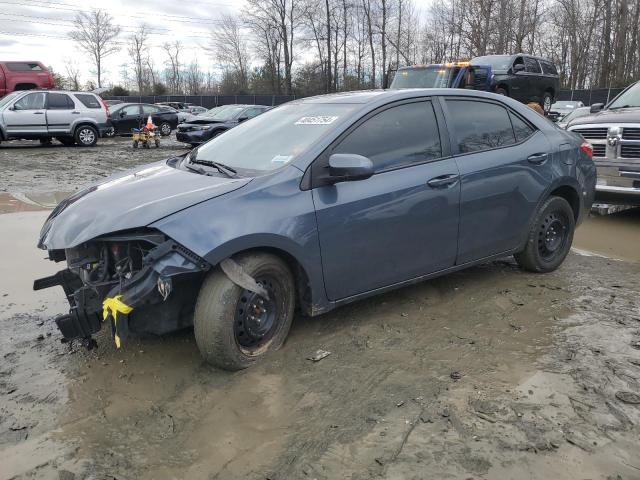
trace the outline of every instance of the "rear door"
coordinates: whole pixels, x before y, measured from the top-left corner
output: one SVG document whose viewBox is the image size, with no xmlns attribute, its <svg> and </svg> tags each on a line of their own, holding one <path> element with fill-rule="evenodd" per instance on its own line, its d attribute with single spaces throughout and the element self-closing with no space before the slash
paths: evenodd
<svg viewBox="0 0 640 480">
<path fill-rule="evenodd" d="M 4 109 L 3 116 L 7 130 L 8 136 L 18 136 L 22 135 L 35 137 L 47 134 L 47 125 L 45 109 L 46 99 L 46 92 L 32 92 L 15 101 L 10 109 Z"/>
<path fill-rule="evenodd" d="M 534 101 L 540 103 L 542 102 L 545 89 L 545 81 L 542 75 L 542 70 L 537 60 L 533 57 L 525 56 L 524 59 L 527 79 L 526 90 L 526 101 Z"/>
<path fill-rule="evenodd" d="M 313 179 L 324 174 L 331 153 L 349 153 L 363 155 L 371 159 L 376 172 L 370 179 L 319 186 L 313 189 L 326 290 L 330 300 L 337 300 L 390 285 L 454 266 L 457 246 L 460 189 L 456 161 L 448 155 L 448 142 L 441 140 L 443 122 L 438 122 L 432 101 L 407 101 L 385 107 L 362 120 L 311 166 Z"/>
<path fill-rule="evenodd" d="M 460 228 L 457 264 L 462 264 L 511 250 L 518 247 L 528 226 L 528 222 L 536 208 L 539 200 L 552 179 L 551 145 L 544 134 L 501 103 L 484 100 L 458 97 L 446 99 L 447 124 L 451 131 L 453 148 L 461 179 Z"/>
<path fill-rule="evenodd" d="M 71 126 L 75 118 L 79 117 L 80 112 L 75 109 L 75 104 L 70 95 L 63 93 L 48 93 L 46 114 L 48 132 L 54 136 L 57 134 L 67 134 L 71 133 Z"/>
</svg>

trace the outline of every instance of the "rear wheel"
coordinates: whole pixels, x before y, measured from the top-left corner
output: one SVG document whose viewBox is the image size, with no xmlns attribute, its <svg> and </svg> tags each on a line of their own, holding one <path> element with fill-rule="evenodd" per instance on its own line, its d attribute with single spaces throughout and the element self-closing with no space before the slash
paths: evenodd
<svg viewBox="0 0 640 480">
<path fill-rule="evenodd" d="M 506 89 L 502 87 L 498 87 L 497 89 L 496 87 L 495 93 L 501 95 L 508 96 L 508 93 Z"/>
<path fill-rule="evenodd" d="M 543 110 L 545 115 L 546 115 L 551 111 L 551 107 L 553 102 L 553 98 L 549 92 L 545 92 L 541 106 Z"/>
<path fill-rule="evenodd" d="M 550 272 L 558 268 L 567 256 L 572 243 L 575 227 L 574 213 L 570 205 L 564 198 L 553 196 L 546 200 L 537 213 L 528 235 L 525 250 L 515 255 L 515 259 L 521 267 L 529 271 L 541 273 Z"/>
<path fill-rule="evenodd" d="M 269 299 L 236 285 L 218 268 L 211 272 L 202 285 L 196 304 L 194 316 L 194 331 L 197 344 L 202 355 L 206 361 L 218 367 L 228 370 L 239 370 L 249 367 L 264 355 L 281 347 L 287 336 L 293 319 L 295 303 L 295 287 L 293 277 L 288 267 L 279 257 L 264 253 L 253 253 L 240 256 L 234 259 L 246 273 L 250 275 L 268 291 Z"/>
<path fill-rule="evenodd" d="M 98 133 L 95 127 L 88 125 L 82 125 L 76 129 L 75 138 L 76 143 L 81 146 L 86 147 L 94 146 L 97 142 L 98 138 Z"/>
<path fill-rule="evenodd" d="M 166 122 L 162 122 L 160 126 L 160 132 L 162 136 L 166 136 L 170 135 L 172 129 L 170 124 Z"/>
</svg>

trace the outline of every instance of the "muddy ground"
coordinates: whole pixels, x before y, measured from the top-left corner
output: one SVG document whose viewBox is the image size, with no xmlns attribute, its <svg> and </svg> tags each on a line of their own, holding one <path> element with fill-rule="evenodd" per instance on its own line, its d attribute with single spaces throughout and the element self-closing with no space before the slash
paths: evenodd
<svg viewBox="0 0 640 480">
<path fill-rule="evenodd" d="M 31 292 L 32 280 L 57 270 L 33 245 L 48 208 L 64 195 L 116 168 L 127 168 L 183 149 L 176 143 L 159 152 L 133 152 L 123 140 L 112 140 L 94 149 L 0 147 L 1 176 L 0 190 L 0 258 L 0 479 L 372 479 L 640 479 L 640 405 L 630 403 L 640 391 L 640 213 L 633 211 L 589 219 L 578 231 L 574 250 L 560 270 L 549 275 L 522 273 L 509 258 L 353 304 L 317 318 L 297 317 L 285 347 L 255 367 L 238 373 L 221 372 L 203 364 L 190 331 L 164 337 L 129 340 L 118 352 L 105 334 L 99 338 L 99 349 L 88 352 L 77 344 L 62 344 L 51 318 L 67 308 L 60 289 Z M 332 353 L 316 364 L 306 359 L 320 348 Z"/>
</svg>

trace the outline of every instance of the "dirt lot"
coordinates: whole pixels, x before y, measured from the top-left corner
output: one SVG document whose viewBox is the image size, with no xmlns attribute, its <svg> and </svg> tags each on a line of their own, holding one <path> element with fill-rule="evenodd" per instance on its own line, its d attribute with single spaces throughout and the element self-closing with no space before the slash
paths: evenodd
<svg viewBox="0 0 640 480">
<path fill-rule="evenodd" d="M 48 208 L 66 193 L 115 169 L 127 168 L 185 150 L 166 141 L 161 151 L 133 151 L 125 140 L 111 140 L 94 149 L 45 148 L 1 145 L 0 156 L 3 173 L 0 188 L 0 276 L 0 479 L 331 479 L 640 479 L 640 405 L 631 403 L 640 392 L 640 215 L 637 210 L 588 220 L 578 231 L 574 251 L 560 270 L 544 276 L 521 272 L 509 258 L 357 303 L 316 318 L 297 317 L 285 347 L 255 368 L 232 374 L 207 367 L 200 358 L 190 331 L 159 338 L 132 339 L 118 352 L 107 335 L 99 338 L 99 349 L 89 352 L 75 344 L 62 344 L 51 317 L 66 310 L 61 290 L 31 292 L 32 280 L 57 270 L 33 245 Z M 315 364 L 306 359 L 321 347 L 332 354 Z"/>
</svg>

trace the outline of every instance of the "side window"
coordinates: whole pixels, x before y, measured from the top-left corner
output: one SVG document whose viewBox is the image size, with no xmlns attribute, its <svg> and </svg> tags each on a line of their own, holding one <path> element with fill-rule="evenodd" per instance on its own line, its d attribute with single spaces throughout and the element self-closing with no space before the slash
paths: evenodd
<svg viewBox="0 0 640 480">
<path fill-rule="evenodd" d="M 120 111 L 124 113 L 124 115 L 130 116 L 134 116 L 139 115 L 140 109 L 139 111 L 139 107 L 136 103 L 136 105 L 130 105 L 126 106 Z"/>
<path fill-rule="evenodd" d="M 35 110 L 44 109 L 45 103 L 45 92 L 38 92 L 29 94 L 23 97 L 19 100 L 15 102 L 14 107 L 15 110 Z"/>
<path fill-rule="evenodd" d="M 543 73 L 552 75 L 556 75 L 558 74 L 557 70 L 555 66 L 552 62 L 546 61 L 541 61 L 541 62 Z"/>
<path fill-rule="evenodd" d="M 75 94 L 75 96 L 86 108 L 95 109 L 102 108 L 100 103 L 94 95 L 90 94 Z"/>
<path fill-rule="evenodd" d="M 56 93 L 48 93 L 48 101 L 47 108 L 53 110 L 71 110 L 76 107 L 73 102 L 68 95 L 64 94 Z"/>
<path fill-rule="evenodd" d="M 160 108 L 152 105 L 142 105 L 142 110 L 143 114 L 148 115 L 157 114 L 160 110 Z"/>
<path fill-rule="evenodd" d="M 452 118 L 451 130 L 454 135 L 460 153 L 466 153 L 502 147 L 516 143 L 512 125 L 507 110 L 503 107 L 495 104 L 482 101 L 464 100 L 447 100 L 447 106 Z"/>
<path fill-rule="evenodd" d="M 525 60 L 525 64 L 526 72 L 531 73 L 541 73 L 541 69 L 540 66 L 535 58 L 529 57 L 525 57 L 524 62 Z"/>
<path fill-rule="evenodd" d="M 349 153 L 362 155 L 368 157 L 373 163 L 376 171 L 423 162 L 442 157 L 439 133 L 436 118 L 431 102 L 427 101 L 406 104 L 392 107 L 368 119 L 354 130 L 334 149 L 332 153 Z"/>
<path fill-rule="evenodd" d="M 514 60 L 513 65 L 514 67 L 519 64 L 523 64 L 524 66 L 524 62 L 523 57 L 519 56 Z"/>
<path fill-rule="evenodd" d="M 519 117 L 510 111 L 509 113 L 515 134 L 516 142 L 520 142 L 525 140 L 531 136 L 535 131 L 535 129 Z"/>
<path fill-rule="evenodd" d="M 42 68 L 37 63 L 19 62 L 9 62 L 5 64 L 10 71 L 42 71 Z"/>
</svg>

